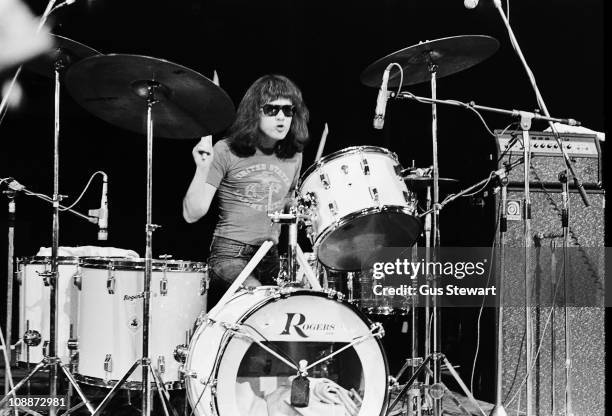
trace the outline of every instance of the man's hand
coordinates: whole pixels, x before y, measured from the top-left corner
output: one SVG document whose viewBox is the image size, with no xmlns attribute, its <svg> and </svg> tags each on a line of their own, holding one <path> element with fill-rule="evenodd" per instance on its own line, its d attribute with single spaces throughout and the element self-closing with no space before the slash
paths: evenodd
<svg viewBox="0 0 612 416">
<path fill-rule="evenodd" d="M 212 136 L 206 136 L 201 138 L 201 139 L 192 150 L 192 154 L 197 168 L 202 169 L 208 169 L 212 163 L 214 156 L 212 141 Z"/>
</svg>

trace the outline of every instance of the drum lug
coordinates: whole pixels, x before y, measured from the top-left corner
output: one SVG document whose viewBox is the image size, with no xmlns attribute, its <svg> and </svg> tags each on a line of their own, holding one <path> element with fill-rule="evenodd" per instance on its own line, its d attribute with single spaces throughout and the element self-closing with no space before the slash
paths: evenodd
<svg viewBox="0 0 612 416">
<path fill-rule="evenodd" d="M 327 289 L 323 292 L 326 293 L 328 298 L 331 299 L 332 299 L 336 296 L 338 292 L 333 289 Z"/>
<path fill-rule="evenodd" d="M 83 289 L 82 288 L 82 274 L 79 267 L 77 270 L 73 275 L 72 277 L 74 286 L 79 290 Z"/>
<path fill-rule="evenodd" d="M 399 164 L 395 164 L 394 166 L 394 170 L 399 179 L 399 180 L 403 181 L 402 174 L 402 168 Z"/>
<path fill-rule="evenodd" d="M 112 355 L 110 354 L 106 354 L 104 362 L 104 371 L 108 373 L 112 372 Z"/>
<path fill-rule="evenodd" d="M 108 276 L 106 284 L 107 290 L 109 294 L 114 294 L 115 292 L 115 283 L 114 268 L 110 267 L 108 271 Z"/>
<path fill-rule="evenodd" d="M 370 175 L 370 168 L 368 162 L 366 158 L 363 158 L 360 163 L 362 168 L 363 174 L 367 176 Z"/>
<path fill-rule="evenodd" d="M 165 372 L 165 357 L 163 356 L 158 356 L 157 363 L 158 370 L 160 374 L 166 373 Z"/>
<path fill-rule="evenodd" d="M 412 200 L 408 192 L 407 191 L 403 191 L 403 195 L 406 202 L 406 203 L 410 204 L 412 201 Z"/>
<path fill-rule="evenodd" d="M 164 276 L 160 281 L 160 295 L 165 296 L 167 295 L 168 287 L 168 280 L 166 276 L 165 275 L 165 269 L 164 272 Z"/>
<path fill-rule="evenodd" d="M 182 365 L 179 370 L 183 375 L 183 377 L 188 378 L 192 378 L 194 379 L 198 377 L 198 373 L 196 371 L 192 370 L 186 370 Z"/>
<path fill-rule="evenodd" d="M 370 195 L 373 201 L 377 203 L 379 202 L 379 195 L 378 191 L 376 187 L 369 187 L 369 189 Z"/>
<path fill-rule="evenodd" d="M 201 296 L 207 293 L 207 292 L 209 288 L 209 282 L 206 276 L 207 275 L 203 276 L 202 275 L 200 282 L 200 292 L 199 292 Z"/>
<path fill-rule="evenodd" d="M 331 185 L 329 179 L 328 175 L 325 173 L 320 173 L 319 177 L 324 189 L 329 189 Z"/>
<path fill-rule="evenodd" d="M 338 213 L 338 207 L 336 201 L 333 201 L 328 204 L 328 206 L 330 211 L 332 215 L 336 216 Z"/>
<path fill-rule="evenodd" d="M 15 273 L 15 279 L 17 283 L 17 284 L 21 285 L 23 282 L 24 266 L 21 262 L 18 266 L 17 270 Z"/>
<path fill-rule="evenodd" d="M 48 271 L 38 272 L 39 271 L 35 272 L 41 277 L 43 278 L 43 282 L 46 287 L 50 286 L 50 280 L 53 274 L 52 271 Z"/>
</svg>

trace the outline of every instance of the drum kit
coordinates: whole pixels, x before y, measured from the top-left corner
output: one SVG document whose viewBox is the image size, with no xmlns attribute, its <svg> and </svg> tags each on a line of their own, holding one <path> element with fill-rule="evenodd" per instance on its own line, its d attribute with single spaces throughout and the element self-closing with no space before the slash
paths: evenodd
<svg viewBox="0 0 612 416">
<path fill-rule="evenodd" d="M 372 277 L 361 269 L 363 259 L 386 247 L 413 247 L 425 230 L 425 247 L 439 246 L 440 184 L 451 185 L 457 181 L 438 177 L 436 105 L 432 103 L 433 167 L 424 169 L 404 168 L 391 150 L 372 146 L 349 147 L 316 160 L 301 176 L 296 205 L 287 213 L 269 213 L 271 220 L 289 225 L 289 248 L 279 285 L 246 290 L 238 288 L 271 245 L 264 244 L 217 305 L 206 314 L 207 269 L 204 263 L 153 258 L 152 192 L 153 137 L 189 139 L 221 132 L 232 122 L 235 110 L 228 95 L 214 82 L 191 69 L 161 59 L 135 55 L 103 54 L 70 39 L 56 36 L 56 54 L 34 61 L 25 67 L 56 80 L 55 116 L 54 243 L 51 257 L 29 257 L 18 259 L 20 290 L 20 331 L 23 335 L 17 360 L 23 364 L 41 363 L 34 370 L 50 367 L 51 395 L 57 396 L 57 365 L 62 369 L 91 414 L 100 415 L 119 389 L 142 390 L 142 415 L 150 415 L 152 390 L 158 392 L 165 414 L 176 413 L 169 401 L 168 390 L 183 390 L 194 415 L 334 414 L 387 415 L 406 392 L 402 390 L 389 406 L 392 388 L 385 354 L 380 339 L 384 334 L 382 326 L 369 320 L 380 315 L 409 315 L 417 301 L 405 298 L 401 304 L 371 295 Z M 110 124 L 147 136 L 147 211 L 145 259 L 58 256 L 58 181 L 59 93 L 60 81 L 80 106 Z M 360 76 L 365 86 L 380 87 L 385 101 L 391 94 L 386 87 L 400 87 L 430 81 L 432 89 L 432 100 L 436 100 L 436 79 L 467 69 L 491 56 L 499 47 L 496 39 L 485 36 L 460 36 L 419 43 L 389 55 L 373 63 Z M 432 344 L 426 334 L 425 365 L 433 365 L 434 382 L 427 394 L 439 399 L 434 392 L 440 388 L 438 362 L 443 359 L 452 373 L 452 367 L 441 353 L 436 329 Z M 79 388 L 80 384 L 111 390 L 95 409 Z M 304 225 L 315 253 L 306 255 L 296 243 L 297 225 Z M 427 303 L 425 321 L 438 325 L 435 299 Z M 419 210 L 417 191 L 427 191 L 427 209 Z M 32 376 L 31 372 L 5 398 L 23 386 Z M 412 345 L 412 362 L 417 362 L 418 348 Z M 412 331 L 416 330 L 416 313 L 412 313 Z M 412 368 L 410 386 L 419 373 Z M 417 414 L 410 403 L 407 415 Z M 393 66 L 401 69 L 391 76 Z M 141 365 L 142 375 L 134 372 Z"/>
</svg>

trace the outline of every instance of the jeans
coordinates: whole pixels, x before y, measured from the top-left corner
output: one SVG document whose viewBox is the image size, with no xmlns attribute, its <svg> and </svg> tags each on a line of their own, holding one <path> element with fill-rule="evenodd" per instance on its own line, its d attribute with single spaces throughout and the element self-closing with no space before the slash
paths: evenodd
<svg viewBox="0 0 612 416">
<path fill-rule="evenodd" d="M 210 248 L 210 255 L 208 261 L 208 270 L 210 279 L 210 283 L 207 306 L 209 310 L 216 304 L 260 247 L 243 243 L 238 241 L 216 236 L 214 236 Z M 279 271 L 279 258 L 277 246 L 270 247 L 270 249 L 252 272 L 251 276 L 255 278 L 263 285 L 277 285 L 276 281 Z"/>
</svg>

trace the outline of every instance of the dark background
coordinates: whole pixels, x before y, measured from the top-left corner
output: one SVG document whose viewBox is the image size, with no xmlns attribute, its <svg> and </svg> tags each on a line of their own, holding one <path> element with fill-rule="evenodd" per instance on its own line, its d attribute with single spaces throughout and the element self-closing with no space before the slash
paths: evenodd
<svg viewBox="0 0 612 416">
<path fill-rule="evenodd" d="M 421 41 L 466 34 L 487 34 L 500 40 L 499 52 L 473 68 L 438 80 L 438 96 L 509 109 L 535 110 L 535 95 L 511 46 L 501 19 L 489 0 L 482 0 L 475 10 L 466 10 L 460 0 L 400 1 L 341 1 L 295 0 L 291 1 L 201 0 L 80 0 L 54 14 L 53 33 L 68 37 L 105 53 L 136 54 L 162 58 L 188 67 L 210 78 L 216 69 L 222 86 L 237 106 L 248 85 L 264 73 L 285 73 L 300 86 L 311 113 L 310 131 L 312 140 L 304 155 L 304 169 L 312 163 L 325 121 L 330 125 L 325 154 L 355 145 L 383 146 L 397 153 L 403 165 L 431 165 L 431 107 L 413 102 L 389 102 L 384 131 L 371 128 L 377 90 L 360 85 L 359 75 L 366 66 L 383 56 Z M 573 117 L 596 131 L 604 131 L 603 74 L 603 0 L 511 1 L 510 21 L 552 116 Z M 76 198 L 93 172 L 103 170 L 109 174 L 109 241 L 96 242 L 97 227 L 67 213 L 61 216 L 60 246 L 101 245 L 132 249 L 144 256 L 145 233 L 146 159 L 146 136 L 124 131 L 85 112 L 66 93 L 62 93 L 60 155 L 60 193 Z M 25 94 L 21 108 L 9 112 L 0 128 L 0 177 L 12 176 L 33 191 L 51 195 L 53 186 L 53 82 L 39 75 L 23 71 L 20 82 Z M 194 171 L 191 150 L 197 140 L 154 139 L 153 222 L 162 226 L 154 235 L 153 255 L 170 254 L 178 259 L 205 261 L 215 219 L 211 214 L 193 226 L 183 222 L 180 203 Z M 494 166 L 490 156 L 495 151 L 494 141 L 473 113 L 454 107 L 438 106 L 440 176 L 459 179 L 463 188 L 486 176 Z M 443 245 L 490 246 L 494 232 L 494 208 L 491 197 L 478 200 L 464 198 L 448 206 L 441 215 L 441 232 Z M 42 201 L 20 195 L 17 200 L 16 256 L 33 256 L 40 246 L 51 246 L 51 207 Z M 475 346 L 476 311 L 467 310 L 443 316 L 443 347 L 451 361 L 461 365 L 461 375 L 468 381 Z M 492 313 L 484 317 L 480 365 L 475 386 L 476 397 L 493 401 Z M 77 209 L 83 212 L 99 206 L 100 182 L 98 177 Z M 502 129 L 513 121 L 506 116 L 483 114 L 491 129 Z M 417 95 L 430 95 L 428 83 L 408 88 Z M 43 12 L 45 2 L 27 1 L 37 15 Z M 0 260 L 6 265 L 6 238 L 0 242 Z M 0 216 L 0 230 L 6 230 L 6 213 Z M 5 276 L 2 280 L 2 313 L 4 317 Z M 543 130 L 547 125 L 535 122 L 532 130 Z"/>
</svg>

